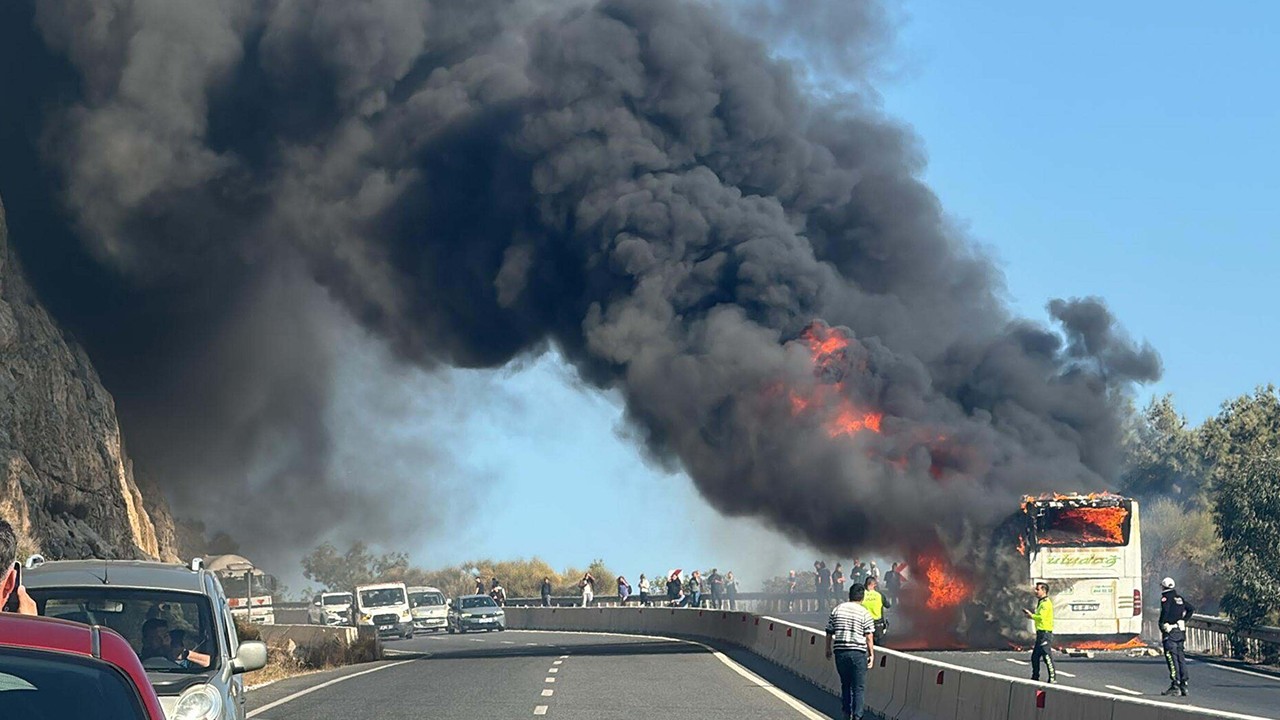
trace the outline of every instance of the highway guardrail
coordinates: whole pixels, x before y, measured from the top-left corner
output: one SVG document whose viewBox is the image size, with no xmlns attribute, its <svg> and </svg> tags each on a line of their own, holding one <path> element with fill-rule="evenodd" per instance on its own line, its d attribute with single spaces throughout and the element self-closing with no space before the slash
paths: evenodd
<svg viewBox="0 0 1280 720">
<path fill-rule="evenodd" d="M 921 658 L 891 649 L 878 648 L 874 666 L 867 676 L 866 708 L 886 720 L 1075 720 L 1263 720 L 1256 717 L 1137 698 L 1122 697 L 1060 685 L 1048 685 Z M 841 687 L 833 663 L 825 658 L 825 635 L 819 631 L 765 615 L 743 612 L 661 607 L 507 607 L 506 614 L 509 629 L 600 632 L 709 640 L 738 646 L 772 662 L 836 695 Z"/>
</svg>

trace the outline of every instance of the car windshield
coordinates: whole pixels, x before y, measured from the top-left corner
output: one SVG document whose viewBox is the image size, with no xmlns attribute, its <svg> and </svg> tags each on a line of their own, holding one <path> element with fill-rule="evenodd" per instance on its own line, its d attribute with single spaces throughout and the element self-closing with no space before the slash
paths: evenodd
<svg viewBox="0 0 1280 720">
<path fill-rule="evenodd" d="M 362 607 L 368 608 L 391 606 L 405 603 L 405 591 L 400 588 L 381 588 L 358 591 Z"/>
<path fill-rule="evenodd" d="M 0 718 L 60 718 L 91 717 L 103 720 L 132 720 L 146 716 L 134 689 L 117 669 L 103 662 L 64 655 L 4 647 L 0 649 Z"/>
<path fill-rule="evenodd" d="M 410 605 L 414 608 L 422 607 L 443 606 L 445 602 L 442 594 L 435 592 L 413 592 L 409 594 Z"/>
<path fill-rule="evenodd" d="M 274 592 L 277 584 L 273 575 L 253 575 L 251 585 L 244 573 L 232 574 L 225 574 L 219 573 L 218 577 L 227 598 L 239 598 L 271 596 Z"/>
<path fill-rule="evenodd" d="M 496 607 L 496 603 L 490 598 L 486 596 L 478 596 L 474 597 L 465 597 L 461 599 L 461 608 L 467 608 L 492 607 Z"/>
<path fill-rule="evenodd" d="M 98 624 L 111 628 L 128 640 L 149 672 L 174 673 L 200 673 L 217 666 L 218 654 L 217 629 L 208 597 L 200 594 L 151 589 L 135 589 L 105 586 L 85 588 L 31 588 L 30 593 L 35 599 L 41 615 L 89 624 Z"/>
<path fill-rule="evenodd" d="M 348 593 L 340 593 L 342 594 L 327 595 L 323 596 L 323 604 L 327 606 L 348 605 L 351 603 L 351 595 Z"/>
</svg>

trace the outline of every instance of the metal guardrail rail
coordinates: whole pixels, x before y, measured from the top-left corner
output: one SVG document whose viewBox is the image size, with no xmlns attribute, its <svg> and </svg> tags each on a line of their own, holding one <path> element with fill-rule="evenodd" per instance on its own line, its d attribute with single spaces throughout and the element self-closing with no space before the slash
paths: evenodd
<svg viewBox="0 0 1280 720">
<path fill-rule="evenodd" d="M 733 596 L 720 597 L 721 607 L 713 605 L 714 599 L 707 593 L 702 594 L 700 608 L 762 613 L 767 612 L 824 612 L 838 604 L 835 595 L 821 595 L 813 592 L 788 594 L 782 593 L 740 592 Z M 548 598 L 551 607 L 575 607 L 583 605 L 581 595 L 555 595 Z M 616 594 L 596 594 L 589 607 L 617 607 L 623 605 Z M 541 597 L 508 597 L 506 606 L 524 607 L 541 606 L 543 602 Z M 669 607 L 671 603 L 665 593 L 659 594 L 650 593 L 649 600 L 651 605 Z M 641 606 L 638 594 L 633 594 L 626 601 L 625 606 Z"/>
<path fill-rule="evenodd" d="M 1238 629 L 1231 619 L 1200 614 L 1195 614 L 1188 622 L 1185 647 L 1188 652 L 1214 656 L 1231 657 L 1236 655 L 1231 636 L 1236 636 L 1243 646 L 1245 660 L 1261 661 L 1264 656 L 1263 644 L 1280 644 L 1280 627 L 1261 626 L 1246 630 Z M 1148 614 L 1144 619 L 1144 638 L 1157 643 L 1161 636 L 1156 614 Z"/>
</svg>

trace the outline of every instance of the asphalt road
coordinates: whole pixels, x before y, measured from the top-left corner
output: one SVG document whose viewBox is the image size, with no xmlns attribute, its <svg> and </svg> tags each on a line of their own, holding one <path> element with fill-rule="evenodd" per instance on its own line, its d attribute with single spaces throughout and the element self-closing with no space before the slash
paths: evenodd
<svg viewBox="0 0 1280 720">
<path fill-rule="evenodd" d="M 446 719 L 556 717 L 572 720 L 633 720 L 638 717 L 698 717 L 702 720 L 738 720 L 744 717 L 794 720 L 838 717 L 838 699 L 743 651 L 723 650 L 727 662 L 698 644 L 642 638 L 528 631 L 509 632 L 460 635 L 437 634 L 388 643 L 390 660 L 280 682 L 249 692 L 247 708 L 254 720 L 397 720 L 427 717 Z"/>
<path fill-rule="evenodd" d="M 1280 717 L 1280 676 L 1254 668 L 1200 658 L 1191 658 L 1188 669 L 1190 681 L 1188 698 L 1167 698 L 1160 695 L 1170 684 L 1164 657 L 1132 657 L 1123 652 L 1096 652 L 1093 658 L 1068 657 L 1060 653 L 1053 655 L 1061 684 L 1119 696 L 1138 697 L 1267 718 Z M 1030 678 L 1029 651 L 913 651 L 913 655 L 961 666 L 1021 678 Z M 783 619 L 821 630 L 825 627 L 825 615 L 811 613 L 778 615 Z M 890 635 L 885 645 L 892 648 L 894 644 Z"/>
</svg>

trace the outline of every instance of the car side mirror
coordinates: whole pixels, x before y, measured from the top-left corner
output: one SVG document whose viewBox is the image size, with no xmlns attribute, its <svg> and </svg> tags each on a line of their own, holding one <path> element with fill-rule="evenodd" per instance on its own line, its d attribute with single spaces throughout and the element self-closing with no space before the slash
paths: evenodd
<svg viewBox="0 0 1280 720">
<path fill-rule="evenodd" d="M 233 675 L 262 669 L 267 663 L 267 647 L 263 642 L 255 641 L 249 641 L 240 643 L 238 651 L 232 662 Z"/>
</svg>

